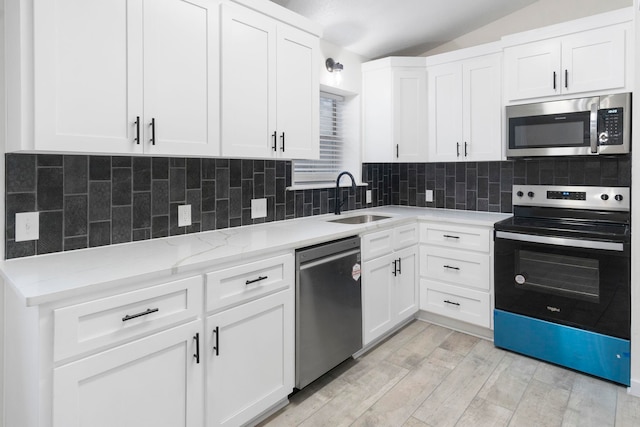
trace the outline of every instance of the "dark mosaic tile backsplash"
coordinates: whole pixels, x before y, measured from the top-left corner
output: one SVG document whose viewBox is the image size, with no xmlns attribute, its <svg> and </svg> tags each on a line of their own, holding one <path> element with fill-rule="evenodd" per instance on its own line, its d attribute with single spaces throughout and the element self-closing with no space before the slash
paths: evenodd
<svg viewBox="0 0 640 427">
<path fill-rule="evenodd" d="M 335 188 L 298 191 L 285 191 L 291 184 L 291 161 L 182 158 L 163 158 L 73 155 L 6 154 L 6 255 L 7 259 L 253 224 L 333 212 L 335 204 Z M 607 158 L 585 158 L 466 163 L 438 163 L 364 164 L 362 174 L 369 187 L 359 187 L 355 195 L 345 188 L 339 196 L 346 201 L 343 211 L 372 206 L 399 205 L 502 212 L 511 212 L 511 184 L 557 184 L 629 186 L 631 178 L 630 156 Z M 38 241 L 14 242 L 15 212 L 40 211 L 40 237 Z M 186 203 L 192 206 L 192 226 L 177 227 L 177 206 Z M 268 217 L 251 220 L 251 200 L 255 198 L 266 198 Z M 366 188 L 372 190 L 373 204 L 364 204 Z M 434 190 L 434 202 L 425 202 L 425 189 Z"/>
</svg>

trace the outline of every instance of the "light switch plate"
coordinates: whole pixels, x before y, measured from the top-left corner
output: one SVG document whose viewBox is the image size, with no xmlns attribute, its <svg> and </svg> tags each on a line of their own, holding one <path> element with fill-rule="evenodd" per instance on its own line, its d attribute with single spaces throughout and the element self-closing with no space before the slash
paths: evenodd
<svg viewBox="0 0 640 427">
<path fill-rule="evenodd" d="M 191 205 L 179 205 L 178 208 L 178 227 L 182 227 L 189 226 L 192 224 L 191 219 Z"/>
<path fill-rule="evenodd" d="M 16 213 L 15 218 L 15 241 L 17 242 L 24 241 L 39 240 L 39 212 L 24 212 L 22 213 Z"/>
<path fill-rule="evenodd" d="M 251 218 L 253 219 L 262 218 L 267 216 L 267 198 L 262 198 L 260 199 L 251 199 Z"/>
<path fill-rule="evenodd" d="M 433 202 L 433 190 L 425 190 L 425 201 L 428 202 Z"/>
<path fill-rule="evenodd" d="M 366 190 L 366 203 L 372 203 L 372 190 Z"/>
</svg>

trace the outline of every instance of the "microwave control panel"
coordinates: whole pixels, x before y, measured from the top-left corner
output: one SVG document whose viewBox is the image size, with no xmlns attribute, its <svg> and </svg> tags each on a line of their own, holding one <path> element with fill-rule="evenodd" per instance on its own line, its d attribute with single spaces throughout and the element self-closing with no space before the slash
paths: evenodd
<svg viewBox="0 0 640 427">
<path fill-rule="evenodd" d="M 623 145 L 623 107 L 618 108 L 614 108 L 602 109 L 598 111 L 598 139 L 599 145 Z"/>
</svg>

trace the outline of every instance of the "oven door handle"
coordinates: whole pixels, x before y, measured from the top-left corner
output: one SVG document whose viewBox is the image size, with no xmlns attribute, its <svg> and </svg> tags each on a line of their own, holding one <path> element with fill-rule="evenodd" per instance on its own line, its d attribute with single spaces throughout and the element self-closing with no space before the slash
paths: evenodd
<svg viewBox="0 0 640 427">
<path fill-rule="evenodd" d="M 591 153 L 597 153 L 598 149 L 598 136 L 597 121 L 598 111 L 599 105 L 596 103 L 592 103 L 590 110 L 590 149 Z"/>
<path fill-rule="evenodd" d="M 582 248 L 606 250 L 624 252 L 624 247 L 623 243 L 573 239 L 568 238 L 547 236 L 532 235 L 500 231 L 496 231 L 496 238 L 510 240 L 554 245 L 559 246 L 578 247 Z"/>
</svg>

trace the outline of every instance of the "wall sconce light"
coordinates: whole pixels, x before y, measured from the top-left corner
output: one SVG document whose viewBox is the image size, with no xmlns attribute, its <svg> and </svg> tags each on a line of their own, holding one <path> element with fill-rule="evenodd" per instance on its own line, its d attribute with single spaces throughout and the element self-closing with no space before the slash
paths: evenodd
<svg viewBox="0 0 640 427">
<path fill-rule="evenodd" d="M 341 72 L 344 68 L 343 64 L 340 63 L 335 61 L 331 58 L 328 58 L 325 63 L 326 67 L 329 72 Z"/>
</svg>

